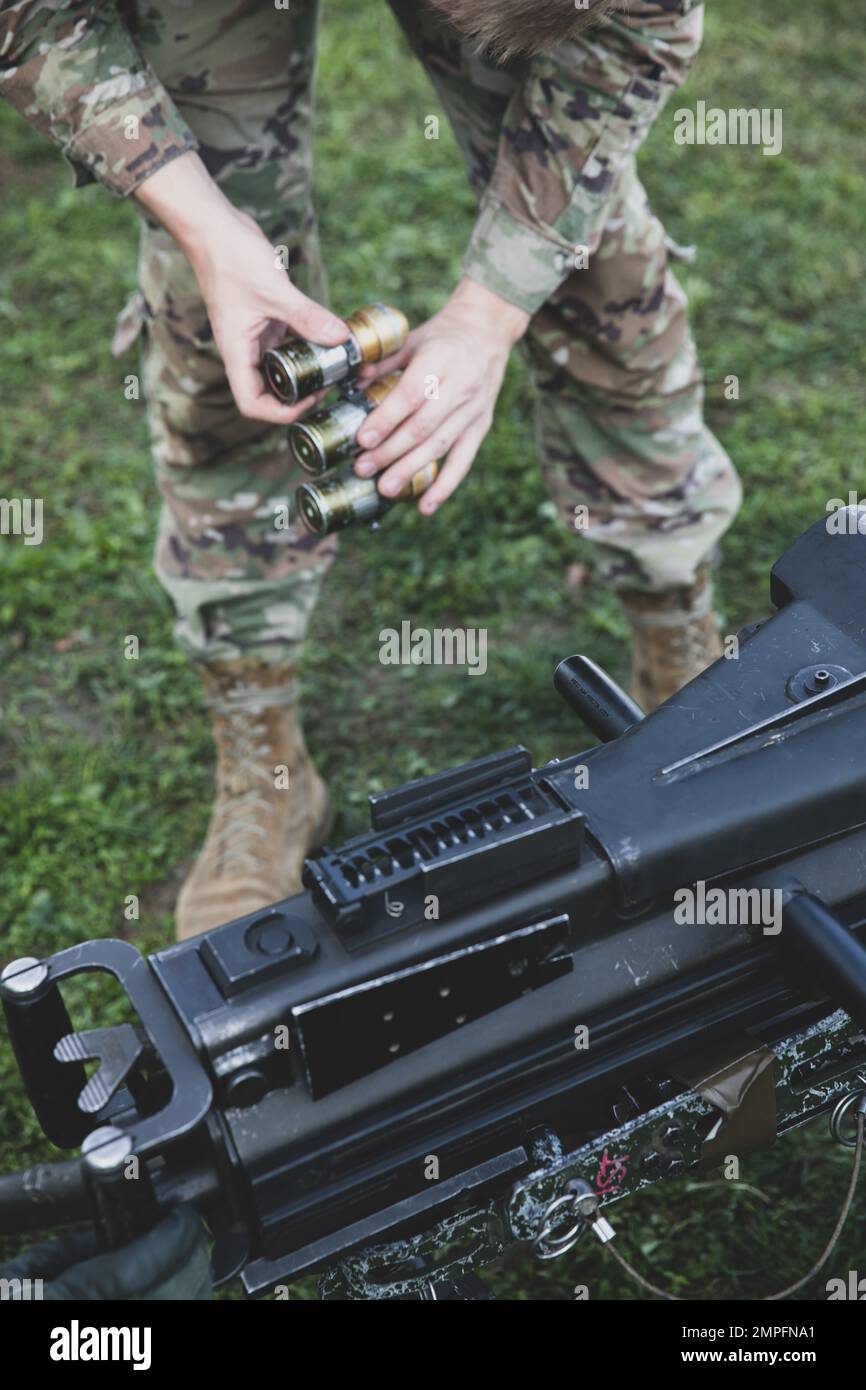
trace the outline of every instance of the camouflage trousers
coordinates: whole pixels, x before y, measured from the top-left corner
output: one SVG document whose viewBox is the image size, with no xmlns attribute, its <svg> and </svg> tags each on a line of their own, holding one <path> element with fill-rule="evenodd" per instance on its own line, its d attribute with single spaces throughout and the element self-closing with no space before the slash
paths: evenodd
<svg viewBox="0 0 866 1390">
<path fill-rule="evenodd" d="M 683 293 L 669 266 L 665 230 L 651 211 L 632 157 L 618 178 L 585 268 L 576 268 L 534 317 L 523 345 L 534 383 L 538 454 L 546 484 L 565 523 L 585 533 L 602 576 L 614 586 L 654 590 L 689 583 L 737 512 L 741 486 L 728 456 L 704 424 L 702 382 Z M 172 239 L 145 218 L 140 253 L 140 297 L 118 329 L 119 348 L 144 326 L 144 381 L 158 482 L 164 503 L 156 550 L 156 573 L 176 606 L 178 640 L 191 657 L 211 661 L 246 655 L 274 661 L 296 660 L 322 579 L 336 552 L 335 537 L 315 541 L 301 528 L 275 529 L 275 510 L 291 498 L 296 480 L 282 431 L 242 418 L 235 408 L 192 270 Z M 269 0 L 210 0 L 204 5 L 178 7 L 167 0 L 140 0 L 135 39 L 199 140 L 203 160 L 234 206 L 252 215 L 273 244 L 288 246 L 291 277 L 308 295 L 327 300 L 313 210 L 312 121 L 318 23 L 317 0 L 296 0 L 283 12 Z M 392 0 L 391 6 L 429 75 L 453 125 L 473 187 L 481 194 L 493 171 L 502 120 L 516 80 L 515 68 L 494 66 L 415 0 Z"/>
</svg>

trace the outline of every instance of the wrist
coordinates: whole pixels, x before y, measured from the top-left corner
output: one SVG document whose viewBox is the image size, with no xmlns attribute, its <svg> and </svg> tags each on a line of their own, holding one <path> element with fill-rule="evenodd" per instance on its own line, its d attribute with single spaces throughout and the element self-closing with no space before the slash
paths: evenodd
<svg viewBox="0 0 866 1390">
<path fill-rule="evenodd" d="M 212 238 L 215 226 L 234 212 L 231 204 L 212 179 L 198 154 L 190 151 L 169 162 L 138 186 L 134 196 L 170 233 L 190 260 L 194 261 L 196 253 Z"/>
<path fill-rule="evenodd" d="M 524 334 L 531 320 L 531 314 L 487 288 L 477 281 L 464 277 L 460 282 L 449 303 L 462 310 L 468 310 L 476 321 L 480 319 L 498 338 L 507 342 L 509 348 L 514 346 Z"/>
</svg>

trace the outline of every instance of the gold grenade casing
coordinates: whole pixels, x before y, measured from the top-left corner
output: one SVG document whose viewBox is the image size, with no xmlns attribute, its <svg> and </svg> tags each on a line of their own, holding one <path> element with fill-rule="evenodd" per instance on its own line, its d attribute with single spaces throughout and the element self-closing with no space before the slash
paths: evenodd
<svg viewBox="0 0 866 1390">
<path fill-rule="evenodd" d="M 371 363 L 381 360 L 399 350 L 406 340 L 409 330 L 408 321 L 401 311 L 391 306 L 377 303 L 358 311 L 347 320 L 350 328 L 359 345 L 364 363 Z"/>
<path fill-rule="evenodd" d="M 351 334 L 345 342 L 334 347 L 327 347 L 299 338 L 291 338 L 278 347 L 266 350 L 261 360 L 261 369 L 266 382 L 273 395 L 284 404 L 293 404 L 354 374 L 361 365 L 378 361 L 401 347 L 405 341 L 409 330 L 405 316 L 395 307 L 377 303 L 360 310 L 347 319 Z"/>
<path fill-rule="evenodd" d="M 390 373 L 362 389 L 350 389 L 334 406 L 316 411 L 288 427 L 288 441 L 295 460 L 307 473 L 319 475 L 358 453 L 357 435 L 368 415 L 384 400 L 400 379 L 400 373 Z"/>
<path fill-rule="evenodd" d="M 395 502 L 419 496 L 428 489 L 438 475 L 439 463 L 431 462 L 419 470 L 395 498 L 387 498 L 379 492 L 375 478 L 360 478 L 350 470 L 330 472 L 313 482 L 302 483 L 296 491 L 296 503 L 303 523 L 313 535 L 324 536 L 358 522 L 374 523 L 389 511 Z"/>
</svg>

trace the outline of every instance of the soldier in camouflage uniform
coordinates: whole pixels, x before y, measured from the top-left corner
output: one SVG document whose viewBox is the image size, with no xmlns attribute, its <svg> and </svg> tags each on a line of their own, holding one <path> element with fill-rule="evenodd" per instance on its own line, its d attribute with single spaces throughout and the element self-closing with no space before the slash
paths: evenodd
<svg viewBox="0 0 866 1390">
<path fill-rule="evenodd" d="M 61 145 L 81 181 L 94 178 L 143 204 L 139 295 L 119 322 L 118 351 L 144 330 L 145 383 L 157 476 L 164 503 L 156 554 L 156 573 L 176 604 L 178 641 L 200 665 L 214 715 L 219 792 L 205 848 L 178 901 L 178 932 L 187 936 L 297 891 L 302 860 L 327 829 L 327 795 L 306 751 L 295 708 L 295 672 L 309 616 L 336 542 L 273 526 L 295 483 L 276 404 L 242 403 L 209 300 L 183 248 L 160 223 L 145 196 L 168 166 L 194 151 L 233 207 L 253 218 L 272 246 L 287 245 L 291 281 L 320 305 L 326 294 L 312 207 L 312 111 L 318 16 L 316 0 L 296 0 L 284 11 L 268 0 L 214 0 L 195 6 L 158 0 L 118 5 L 21 0 L 0 6 L 0 91 Z M 619 593 L 635 633 L 635 693 L 648 708 L 665 698 L 719 653 L 707 559 L 737 511 L 741 489 L 731 461 L 703 422 L 701 378 L 683 293 L 670 269 L 664 228 L 649 209 L 634 157 L 662 106 L 685 77 L 701 43 L 702 11 L 688 0 L 622 0 L 591 29 L 569 0 L 478 0 L 391 0 L 391 7 L 432 80 L 455 130 L 480 207 L 464 261 L 464 279 L 517 316 L 536 391 L 538 453 L 548 486 L 566 524 L 588 536 L 600 571 Z M 357 464 L 400 481 L 450 440 L 438 425 L 426 439 L 408 425 L 395 391 L 367 423 L 381 438 Z M 488 404 L 467 445 L 458 443 L 421 509 L 432 512 L 469 467 L 493 408 Z M 425 325 L 381 371 L 424 361 Z M 449 14 L 465 29 L 524 52 L 498 59 L 451 25 Z M 535 53 L 524 31 L 534 12 L 547 46 Z M 289 768 L 289 793 L 274 786 L 274 767 Z M 507 32 L 508 15 L 522 11 L 523 29 Z"/>
</svg>

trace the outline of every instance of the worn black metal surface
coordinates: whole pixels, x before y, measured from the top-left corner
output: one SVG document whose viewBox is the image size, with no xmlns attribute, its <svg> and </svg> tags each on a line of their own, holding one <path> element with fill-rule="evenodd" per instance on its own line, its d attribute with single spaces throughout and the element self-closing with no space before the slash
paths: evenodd
<svg viewBox="0 0 866 1390">
<path fill-rule="evenodd" d="M 539 1131 L 557 1134 L 568 1151 L 607 1129 L 626 1086 L 647 1074 L 674 1077 L 679 1058 L 735 1032 L 773 1043 L 863 996 L 863 980 L 842 991 L 838 970 L 859 973 L 866 920 L 866 794 L 861 757 L 866 735 L 866 534 L 833 535 L 820 522 L 775 566 L 771 588 L 780 613 L 744 635 L 738 660 L 721 660 L 657 711 L 609 742 L 533 771 L 521 747 L 373 799 L 371 831 L 308 865 L 309 892 L 144 960 L 105 956 L 105 943 L 91 943 L 48 962 L 52 982 L 80 969 L 113 968 L 129 989 L 148 1040 L 149 1069 L 112 1100 L 112 1123 L 128 1130 L 157 1168 L 155 1190 L 166 1203 L 186 1195 L 231 1211 L 223 1233 L 224 1269 L 246 1263 L 246 1286 L 254 1291 L 379 1240 L 411 1243 L 432 1212 L 490 1252 L 502 1235 L 464 1206 L 469 1187 L 480 1202 L 505 1202 Z M 844 923 L 825 950 L 812 913 L 807 953 L 741 924 L 683 922 L 676 914 L 673 893 L 700 880 L 722 888 L 779 890 L 793 879 Z M 65 1142 L 75 1143 L 77 1066 L 52 1059 L 61 1017 L 46 1017 L 31 1048 L 23 1025 L 27 1002 L 4 999 L 45 1127 L 54 1104 Z M 815 667 L 851 674 L 809 693 Z M 834 952 L 836 974 L 814 970 L 816 928 L 824 966 Z M 38 1083 L 50 1058 L 50 1105 Z M 576 1028 L 589 1029 L 589 1049 L 575 1048 Z"/>
<path fill-rule="evenodd" d="M 573 961 L 567 949 L 568 919 L 564 916 L 460 948 L 295 1007 L 291 1010 L 309 1092 L 315 1100 L 481 1017 L 571 972 Z"/>
<path fill-rule="evenodd" d="M 340 929 L 350 950 L 369 944 L 372 939 L 430 920 L 431 903 L 437 920 L 445 913 L 450 917 L 478 902 L 578 862 L 583 838 L 583 818 L 579 809 L 569 807 L 531 767 L 529 754 L 521 746 L 370 799 L 373 831 L 307 862 L 304 880 L 321 912 Z"/>
</svg>

